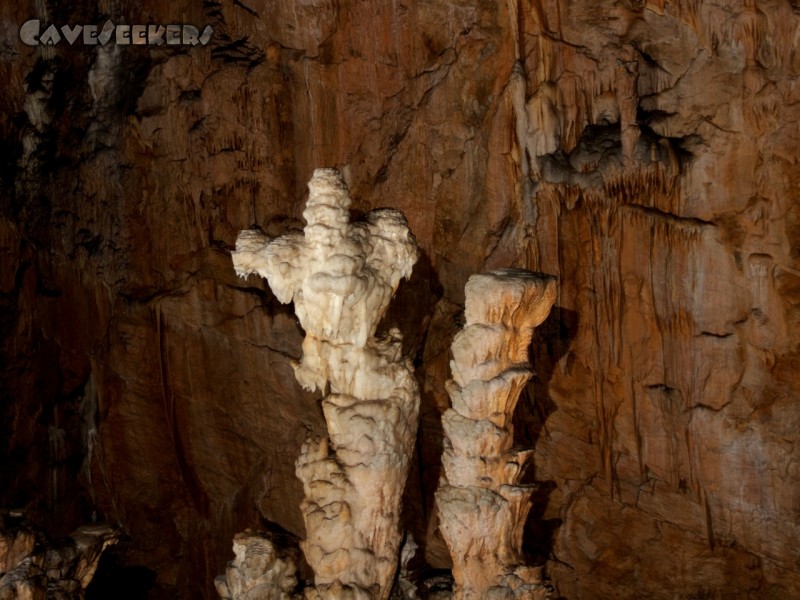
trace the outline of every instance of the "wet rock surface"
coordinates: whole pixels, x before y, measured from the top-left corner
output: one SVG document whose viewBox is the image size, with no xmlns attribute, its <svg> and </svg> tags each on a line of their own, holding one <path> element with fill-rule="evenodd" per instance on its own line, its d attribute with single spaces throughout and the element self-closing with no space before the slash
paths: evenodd
<svg viewBox="0 0 800 600">
<path fill-rule="evenodd" d="M 303 330 L 259 278 L 237 279 L 230 257 L 238 232 L 257 224 L 271 238 L 301 228 L 306 183 L 316 167 L 338 167 L 353 194 L 355 216 L 386 205 L 404 212 L 423 254 L 379 329 L 400 328 L 423 392 L 417 458 L 407 486 L 404 521 L 413 530 L 427 569 L 447 569 L 450 561 L 431 514 L 439 474 L 450 343 L 462 324 L 464 284 L 472 273 L 512 266 L 555 274 L 560 287 L 553 311 L 534 336 L 534 376 L 514 415 L 519 444 L 536 448 L 530 479 L 540 482 L 523 547 L 565 598 L 790 597 L 800 594 L 798 491 L 800 244 L 797 150 L 800 13 L 789 0 L 450 2 L 81 2 L 66 6 L 30 1 L 0 7 L 0 291 L 0 505 L 21 506 L 55 538 L 98 516 L 121 527 L 133 541 L 123 560 L 157 573 L 151 597 L 213 598 L 213 577 L 225 569 L 233 533 L 269 520 L 304 536 L 294 461 L 307 434 L 325 432 L 319 397 L 298 386 L 287 358 L 300 359 Z M 210 45 L 196 48 L 82 47 L 29 48 L 18 41 L 18 25 L 34 17 L 60 22 L 184 22 L 215 27 Z"/>
</svg>

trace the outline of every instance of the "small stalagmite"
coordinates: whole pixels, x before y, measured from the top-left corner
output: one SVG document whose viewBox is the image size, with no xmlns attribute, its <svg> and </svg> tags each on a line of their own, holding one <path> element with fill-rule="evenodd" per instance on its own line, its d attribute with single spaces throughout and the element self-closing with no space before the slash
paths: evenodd
<svg viewBox="0 0 800 600">
<path fill-rule="evenodd" d="M 519 269 L 503 269 L 471 277 L 466 285 L 465 328 L 456 335 L 452 345 L 451 378 L 446 385 L 453 404 L 442 417 L 445 435 L 443 456 L 444 480 L 436 494 L 441 530 L 453 560 L 454 598 L 461 600 L 538 599 L 547 597 L 548 591 L 538 570 L 524 566 L 521 553 L 523 529 L 531 504 L 531 487 L 517 484 L 531 450 L 514 448 L 512 418 L 519 397 L 531 375 L 528 351 L 533 331 L 548 315 L 556 297 L 556 278 Z"/>
<path fill-rule="evenodd" d="M 265 534 L 247 530 L 234 536 L 233 545 L 235 559 L 228 563 L 225 575 L 217 577 L 214 583 L 222 600 L 291 600 L 296 597 L 292 594 L 297 585 L 297 561 L 291 549 L 277 547 L 271 538 Z"/>
<path fill-rule="evenodd" d="M 400 504 L 416 434 L 419 409 L 419 393 L 410 362 L 402 356 L 400 332 L 393 330 L 383 337 L 376 337 L 376 329 L 402 277 L 409 277 L 419 252 L 403 213 L 390 209 L 372 210 L 363 222 L 351 223 L 348 215 L 351 199 L 344 181 L 335 169 L 317 169 L 309 183 L 309 196 L 304 216 L 307 223 L 302 234 L 292 234 L 272 240 L 255 231 L 242 231 L 232 260 L 240 277 L 255 273 L 265 278 L 281 303 L 293 302 L 296 314 L 305 332 L 302 360 L 294 365 L 296 378 L 304 388 L 326 393 L 322 403 L 329 436 L 306 441 L 297 463 L 297 475 L 303 483 L 305 496 L 301 506 L 308 535 L 301 547 L 315 574 L 315 589 L 305 590 L 308 599 L 388 599 L 398 562 L 401 533 L 399 529 Z"/>
</svg>

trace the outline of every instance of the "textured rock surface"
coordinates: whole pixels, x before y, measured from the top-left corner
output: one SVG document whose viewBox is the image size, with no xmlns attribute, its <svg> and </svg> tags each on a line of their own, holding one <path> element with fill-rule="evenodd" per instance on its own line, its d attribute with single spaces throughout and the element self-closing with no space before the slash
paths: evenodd
<svg viewBox="0 0 800 600">
<path fill-rule="evenodd" d="M 417 578 L 415 573 L 410 568 L 410 564 L 420 546 L 414 541 L 412 534 L 408 534 L 401 547 L 397 582 L 393 591 L 392 600 L 417 600 L 419 597 L 419 589 L 415 582 Z"/>
<path fill-rule="evenodd" d="M 400 327 L 422 386 L 419 463 L 412 467 L 406 517 L 430 566 L 447 568 L 449 556 L 430 516 L 438 478 L 450 348 L 470 274 L 512 265 L 559 276 L 556 307 L 534 336 L 535 375 L 514 416 L 516 442 L 536 449 L 534 478 L 540 482 L 523 548 L 547 565 L 560 594 L 571 599 L 708 597 L 785 598 L 800 595 L 798 532 L 800 231 L 798 5 L 791 0 L 593 0 L 366 2 L 79 0 L 68 5 L 28 0 L 0 3 L 0 413 L 0 505 L 23 507 L 55 535 L 66 535 L 95 512 L 131 535 L 131 550 L 119 559 L 157 572 L 152 596 L 214 598 L 213 577 L 224 570 L 234 533 L 269 520 L 304 535 L 294 462 L 309 432 L 325 432 L 317 400 L 296 383 L 287 358 L 300 359 L 303 334 L 291 312 L 255 277 L 244 283 L 230 270 L 230 254 L 239 231 L 257 223 L 271 238 L 299 227 L 307 181 L 318 166 L 338 166 L 353 193 L 356 215 L 387 204 L 405 213 L 424 254 L 383 325 Z M 57 22 L 100 22 L 107 16 L 138 22 L 213 24 L 216 35 L 205 49 L 56 47 L 45 52 L 19 44 L 14 27 L 46 11 Z"/>
<path fill-rule="evenodd" d="M 66 538 L 51 542 L 42 533 L 20 518 L 3 512 L 1 516 L 3 521 L 0 527 L 0 599 L 5 600 L 42 600 L 46 599 L 67 600 L 82 600 L 94 576 L 103 552 L 118 541 L 119 533 L 115 528 L 106 524 L 83 525 Z"/>
<path fill-rule="evenodd" d="M 291 594 L 297 586 L 297 562 L 293 552 L 267 535 L 247 530 L 234 536 L 233 545 L 235 559 L 228 563 L 225 575 L 215 578 L 216 589 L 223 600 L 290 600 L 301 596 Z"/>
<path fill-rule="evenodd" d="M 524 566 L 522 551 L 523 532 L 531 505 L 532 487 L 518 485 L 532 451 L 514 447 L 513 417 L 519 397 L 532 374 L 528 367 L 528 352 L 534 329 L 545 320 L 556 298 L 557 284 L 553 277 L 517 269 L 504 269 L 470 277 L 465 288 L 465 326 L 453 340 L 451 368 L 454 377 L 445 384 L 453 404 L 441 418 L 445 434 L 443 459 L 444 477 L 436 496 L 440 519 L 440 527 L 453 561 L 454 598 L 468 600 L 513 598 L 542 599 L 549 597 L 539 570 Z"/>
<path fill-rule="evenodd" d="M 349 209 L 352 201 L 340 173 L 333 169 L 316 169 L 310 181 L 303 234 L 290 234 L 271 241 L 260 233 L 249 230 L 240 233 L 232 259 L 237 273 L 244 278 L 253 273 L 265 277 L 280 302 L 292 304 L 305 333 L 302 360 L 294 364 L 295 376 L 304 388 L 326 393 L 322 402 L 328 437 L 312 437 L 304 444 L 297 462 L 297 475 L 304 485 L 303 514 L 307 538 L 300 544 L 315 576 L 316 588 L 305 591 L 308 600 L 387 600 L 396 572 L 403 533 L 400 524 L 401 503 L 416 438 L 419 413 L 419 389 L 409 360 L 403 357 L 400 332 L 394 327 L 387 335 L 375 337 L 376 330 L 402 278 L 408 278 L 418 257 L 418 248 L 403 214 L 390 208 L 370 211 L 364 222 L 350 223 Z"/>
<path fill-rule="evenodd" d="M 46 541 L 42 533 L 23 521 L 21 517 L 2 511 L 3 524 L 0 528 L 0 576 L 11 570 L 33 552 L 35 546 Z"/>
</svg>

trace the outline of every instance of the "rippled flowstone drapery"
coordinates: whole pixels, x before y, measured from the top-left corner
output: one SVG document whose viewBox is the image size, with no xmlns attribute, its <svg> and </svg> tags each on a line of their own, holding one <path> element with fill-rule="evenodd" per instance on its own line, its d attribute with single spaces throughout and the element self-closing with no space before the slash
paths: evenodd
<svg viewBox="0 0 800 600">
<path fill-rule="evenodd" d="M 512 417 L 520 395 L 532 374 L 528 360 L 528 350 L 534 328 L 545 320 L 556 298 L 556 279 L 551 276 L 515 269 L 504 269 L 470 277 L 466 287 L 465 327 L 453 341 L 452 379 L 446 384 L 453 405 L 442 416 L 445 435 L 443 456 L 444 480 L 436 495 L 441 518 L 441 530 L 452 556 L 455 584 L 454 597 L 459 600 L 539 599 L 548 598 L 548 588 L 543 584 L 538 570 L 524 566 L 521 554 L 523 530 L 531 504 L 532 487 L 517 484 L 524 466 L 533 451 L 514 448 Z"/>
<path fill-rule="evenodd" d="M 318 168 L 309 184 L 309 196 L 304 216 L 307 223 L 302 234 L 291 234 L 271 241 L 258 231 L 242 231 L 232 258 L 238 275 L 258 274 L 266 278 L 280 302 L 292 302 L 305 333 L 302 361 L 294 365 L 296 378 L 308 390 L 317 388 L 327 394 L 322 402 L 329 438 L 308 439 L 297 462 L 297 474 L 304 486 L 305 498 L 301 505 L 308 537 L 301 546 L 315 574 L 316 589 L 306 591 L 307 598 L 352 598 L 387 599 L 398 561 L 400 501 L 407 476 L 417 428 L 420 395 L 409 361 L 403 358 L 399 331 L 393 330 L 383 337 L 375 338 L 376 328 L 402 278 L 409 276 L 419 253 L 404 216 L 397 210 L 381 209 L 370 212 L 363 223 L 349 223 L 350 195 L 338 171 Z"/>
</svg>

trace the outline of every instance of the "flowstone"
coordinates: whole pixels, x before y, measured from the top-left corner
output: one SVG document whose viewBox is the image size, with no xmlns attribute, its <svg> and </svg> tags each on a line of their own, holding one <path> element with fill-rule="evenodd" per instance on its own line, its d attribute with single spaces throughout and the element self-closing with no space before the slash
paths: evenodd
<svg viewBox="0 0 800 600">
<path fill-rule="evenodd" d="M 409 277 L 419 252 L 403 213 L 390 209 L 372 210 L 364 222 L 350 223 L 349 212 L 351 201 L 346 185 L 335 169 L 317 169 L 311 178 L 303 234 L 292 234 L 271 240 L 258 231 L 241 231 L 232 259 L 237 273 L 243 277 L 255 272 L 265 278 L 281 303 L 293 302 L 297 317 L 305 331 L 302 360 L 293 365 L 298 382 L 308 390 L 320 389 L 325 395 L 322 405 L 329 436 L 306 441 L 296 464 L 297 474 L 304 486 L 305 497 L 301 505 L 308 537 L 300 546 L 315 574 L 315 589 L 306 590 L 307 599 L 387 599 L 398 563 L 400 501 L 407 477 L 418 424 L 419 393 L 410 362 L 402 356 L 401 336 L 395 328 L 379 339 L 374 334 L 402 277 Z"/>
<path fill-rule="evenodd" d="M 440 518 L 440 528 L 453 559 L 454 598 L 460 600 L 547 599 L 548 587 L 542 582 L 540 570 L 524 566 L 522 558 L 522 536 L 527 515 L 531 507 L 532 487 L 517 484 L 532 450 L 513 448 L 513 414 L 520 395 L 532 374 L 528 360 L 528 351 L 533 331 L 548 315 L 556 297 L 556 279 L 551 276 L 515 269 L 504 269 L 471 277 L 466 285 L 465 326 L 452 343 L 451 379 L 445 384 L 453 405 L 443 414 L 444 442 L 443 460 L 444 478 L 436 495 Z"/>
</svg>

